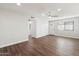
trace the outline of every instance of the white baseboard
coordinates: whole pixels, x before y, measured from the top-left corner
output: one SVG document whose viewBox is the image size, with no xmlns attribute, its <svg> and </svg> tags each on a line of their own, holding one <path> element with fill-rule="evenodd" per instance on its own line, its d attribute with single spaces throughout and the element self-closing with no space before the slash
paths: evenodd
<svg viewBox="0 0 79 59">
<path fill-rule="evenodd" d="M 43 35 L 41 36 L 37 36 L 34 38 L 40 38 L 48 35 Z"/>
<path fill-rule="evenodd" d="M 63 35 L 51 34 L 49 35 L 52 35 L 64 37 L 76 39 L 79 39 L 79 37 L 67 36 Z"/>
<path fill-rule="evenodd" d="M 0 49 L 1 48 L 13 45 L 18 44 L 23 42 L 28 41 L 28 39 L 24 39 L 26 40 L 23 40 L 11 43 L 2 45 L 0 45 Z"/>
</svg>

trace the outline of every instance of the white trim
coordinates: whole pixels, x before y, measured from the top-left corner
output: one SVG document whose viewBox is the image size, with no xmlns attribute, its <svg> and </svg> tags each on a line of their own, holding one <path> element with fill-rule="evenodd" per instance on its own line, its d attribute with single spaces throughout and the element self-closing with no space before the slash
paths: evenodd
<svg viewBox="0 0 79 59">
<path fill-rule="evenodd" d="M 79 17 L 79 15 L 74 15 L 76 16 L 68 16 L 58 17 L 49 19 L 49 21 L 55 21 L 67 18 L 70 18 Z"/>
<path fill-rule="evenodd" d="M 48 35 L 43 35 L 41 36 L 37 36 L 33 38 L 40 38 Z"/>
<path fill-rule="evenodd" d="M 28 39 L 24 39 L 26 40 L 23 40 L 11 43 L 2 45 L 0 47 L 1 48 L 13 45 L 18 44 L 23 42 L 28 41 Z"/>
</svg>

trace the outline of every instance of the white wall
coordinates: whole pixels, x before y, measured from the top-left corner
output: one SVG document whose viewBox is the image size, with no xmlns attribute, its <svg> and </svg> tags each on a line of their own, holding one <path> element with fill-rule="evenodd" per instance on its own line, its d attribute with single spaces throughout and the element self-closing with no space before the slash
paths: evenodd
<svg viewBox="0 0 79 59">
<path fill-rule="evenodd" d="M 48 19 L 45 18 L 41 16 L 42 17 L 38 16 L 35 20 L 36 20 L 36 36 L 35 34 L 36 38 L 37 38 L 48 35 Z"/>
<path fill-rule="evenodd" d="M 37 38 L 48 35 L 48 19 L 45 18 L 38 15 L 38 16 L 33 19 L 32 18 L 31 28 L 29 29 L 30 33 L 31 36 Z"/>
<path fill-rule="evenodd" d="M 28 14 L 24 14 L 24 15 L 19 12 L 12 10 L 8 9 L 4 8 L 6 9 L 1 9 L 0 12 L 0 48 L 3 47 L 11 45 L 16 44 L 20 42 L 27 41 L 28 40 L 29 30 L 29 26 L 27 20 L 30 18 L 25 19 L 25 17 L 28 17 L 26 15 Z M 35 18 L 36 22 L 35 20 L 33 25 L 32 23 L 32 28 L 31 35 L 34 37 L 38 38 L 43 36 L 48 35 L 48 19 L 45 17 L 41 16 L 37 13 L 33 14 L 34 17 L 35 15 L 36 20 Z"/>
<path fill-rule="evenodd" d="M 78 38 L 79 40 L 79 17 L 75 17 L 71 18 L 67 18 L 58 20 L 50 21 L 52 24 L 51 26 L 49 23 L 50 28 L 49 26 L 49 34 L 53 34 L 54 35 L 67 37 Z M 58 27 L 59 23 L 63 23 L 65 21 L 72 21 L 70 20 L 74 20 L 74 31 L 68 31 L 58 30 Z"/>
<path fill-rule="evenodd" d="M 0 10 L 0 47 L 3 47 L 14 44 L 25 41 L 29 40 L 28 39 L 28 26 L 27 22 L 24 17 L 21 17 L 23 16 L 15 12 L 4 10 Z"/>
</svg>

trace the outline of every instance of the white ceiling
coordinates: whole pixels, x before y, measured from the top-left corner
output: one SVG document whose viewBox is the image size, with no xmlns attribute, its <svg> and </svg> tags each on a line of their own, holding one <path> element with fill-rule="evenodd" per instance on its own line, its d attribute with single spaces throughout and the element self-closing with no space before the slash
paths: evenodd
<svg viewBox="0 0 79 59">
<path fill-rule="evenodd" d="M 14 3 L 8 3 L 4 4 L 6 3 L 1 3 L 0 5 L 0 9 L 5 10 L 6 10 L 19 13 L 25 15 L 39 15 L 43 13 L 47 13 L 51 8 L 53 10 L 51 11 L 58 9 L 58 8 L 62 9 L 62 13 L 61 16 L 66 16 L 79 15 L 79 3 L 22 3 L 21 6 L 18 6 Z"/>
</svg>

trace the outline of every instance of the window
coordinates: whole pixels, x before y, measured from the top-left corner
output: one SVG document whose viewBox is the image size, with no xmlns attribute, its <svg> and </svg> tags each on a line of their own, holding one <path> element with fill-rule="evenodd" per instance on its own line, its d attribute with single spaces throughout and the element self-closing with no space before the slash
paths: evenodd
<svg viewBox="0 0 79 59">
<path fill-rule="evenodd" d="M 67 21 L 62 24 L 59 24 L 58 26 L 58 30 L 70 31 L 74 31 L 74 21 Z"/>
<path fill-rule="evenodd" d="M 74 29 L 74 22 L 72 21 L 66 21 L 68 22 L 64 22 L 64 26 L 65 26 L 64 30 L 69 31 L 73 31 Z"/>
</svg>

